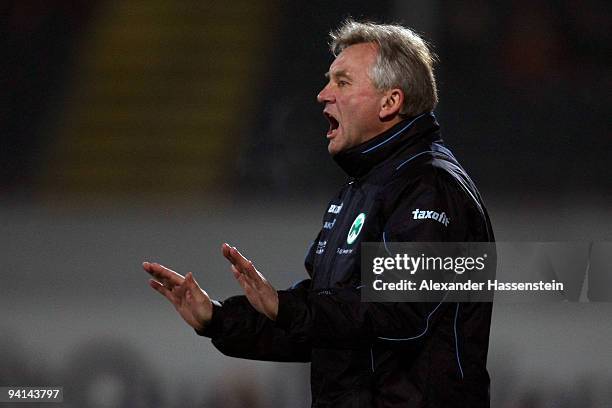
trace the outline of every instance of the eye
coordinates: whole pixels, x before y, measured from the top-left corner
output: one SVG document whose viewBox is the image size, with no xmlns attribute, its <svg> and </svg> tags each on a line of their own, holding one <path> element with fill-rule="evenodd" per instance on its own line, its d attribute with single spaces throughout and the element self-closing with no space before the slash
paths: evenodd
<svg viewBox="0 0 612 408">
<path fill-rule="evenodd" d="M 349 84 L 347 81 L 343 80 L 339 80 L 338 82 L 338 86 L 341 87 L 343 87 Z"/>
</svg>

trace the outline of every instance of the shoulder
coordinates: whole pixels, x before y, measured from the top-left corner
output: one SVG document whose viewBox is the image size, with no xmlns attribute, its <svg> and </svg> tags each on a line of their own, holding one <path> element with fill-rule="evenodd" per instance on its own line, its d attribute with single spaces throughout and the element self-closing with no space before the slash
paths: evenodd
<svg viewBox="0 0 612 408">
<path fill-rule="evenodd" d="M 488 218 L 480 200 L 479 195 L 469 177 L 458 163 L 435 154 L 426 153 L 406 166 L 399 167 L 381 191 L 379 198 L 387 229 L 394 230 L 404 237 L 424 237 L 463 241 L 478 231 L 477 235 L 482 235 L 480 231 L 488 230 Z M 423 231 L 422 234 L 415 231 Z"/>
<path fill-rule="evenodd" d="M 464 181 L 470 179 L 459 164 L 431 152 L 425 152 L 408 164 L 396 166 L 393 173 L 381 191 L 380 197 L 387 205 L 396 206 L 399 202 L 410 201 L 417 201 L 424 204 L 447 204 L 451 206 L 459 206 L 470 203 L 473 199 Z"/>
</svg>

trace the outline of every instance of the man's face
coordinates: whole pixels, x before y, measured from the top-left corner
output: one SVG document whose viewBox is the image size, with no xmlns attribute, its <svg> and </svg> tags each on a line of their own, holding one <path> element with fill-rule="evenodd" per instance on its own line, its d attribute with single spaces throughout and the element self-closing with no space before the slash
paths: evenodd
<svg viewBox="0 0 612 408">
<path fill-rule="evenodd" d="M 375 88 L 368 74 L 377 57 L 377 46 L 372 43 L 362 43 L 350 46 L 344 49 L 331 64 L 328 74 L 329 81 L 317 96 L 317 100 L 325 105 L 324 114 L 330 123 L 327 135 L 329 141 L 328 150 L 330 154 L 334 155 L 344 150 L 362 143 L 383 132 L 385 127 L 379 116 L 384 96 L 384 93 Z"/>
</svg>

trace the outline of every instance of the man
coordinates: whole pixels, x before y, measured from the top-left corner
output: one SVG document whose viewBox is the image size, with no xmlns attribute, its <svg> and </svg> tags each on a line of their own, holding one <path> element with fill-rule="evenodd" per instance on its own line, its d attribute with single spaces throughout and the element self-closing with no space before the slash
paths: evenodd
<svg viewBox="0 0 612 408">
<path fill-rule="evenodd" d="M 348 21 L 332 34 L 331 50 L 336 56 L 327 75 L 329 81 L 317 97 L 329 122 L 328 151 L 351 178 L 329 205 L 323 219 L 323 225 L 304 262 L 310 278 L 278 292 L 235 247 L 224 244 L 221 249 L 245 295 L 230 298 L 221 303 L 212 301 L 189 273 L 184 277 L 158 264 L 144 263 L 145 270 L 152 274 L 151 286 L 171 301 L 181 316 L 200 334 L 211 338 L 214 345 L 226 355 L 261 360 L 311 362 L 312 407 L 486 407 L 489 403 L 486 365 L 491 309 L 490 303 L 404 303 L 360 302 L 360 242 L 416 241 L 435 242 L 493 241 L 492 229 L 480 195 L 470 179 L 440 139 L 439 127 L 432 112 L 437 103 L 432 55 L 421 38 L 405 27 Z M 416 209 L 446 213 L 446 222 L 413 215 Z"/>
</svg>

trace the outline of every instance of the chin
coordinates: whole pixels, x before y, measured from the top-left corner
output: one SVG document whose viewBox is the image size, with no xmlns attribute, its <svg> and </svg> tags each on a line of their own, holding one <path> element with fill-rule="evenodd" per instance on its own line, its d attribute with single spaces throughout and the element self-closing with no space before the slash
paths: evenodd
<svg viewBox="0 0 612 408">
<path fill-rule="evenodd" d="M 333 142 L 334 141 L 330 142 L 328 146 L 328 150 L 329 154 L 333 156 L 337 154 L 342 150 L 340 147 L 333 143 Z"/>
<path fill-rule="evenodd" d="M 329 154 L 333 156 L 348 148 L 346 141 L 342 136 L 342 134 L 338 133 L 333 138 L 329 140 L 328 149 Z"/>
</svg>

